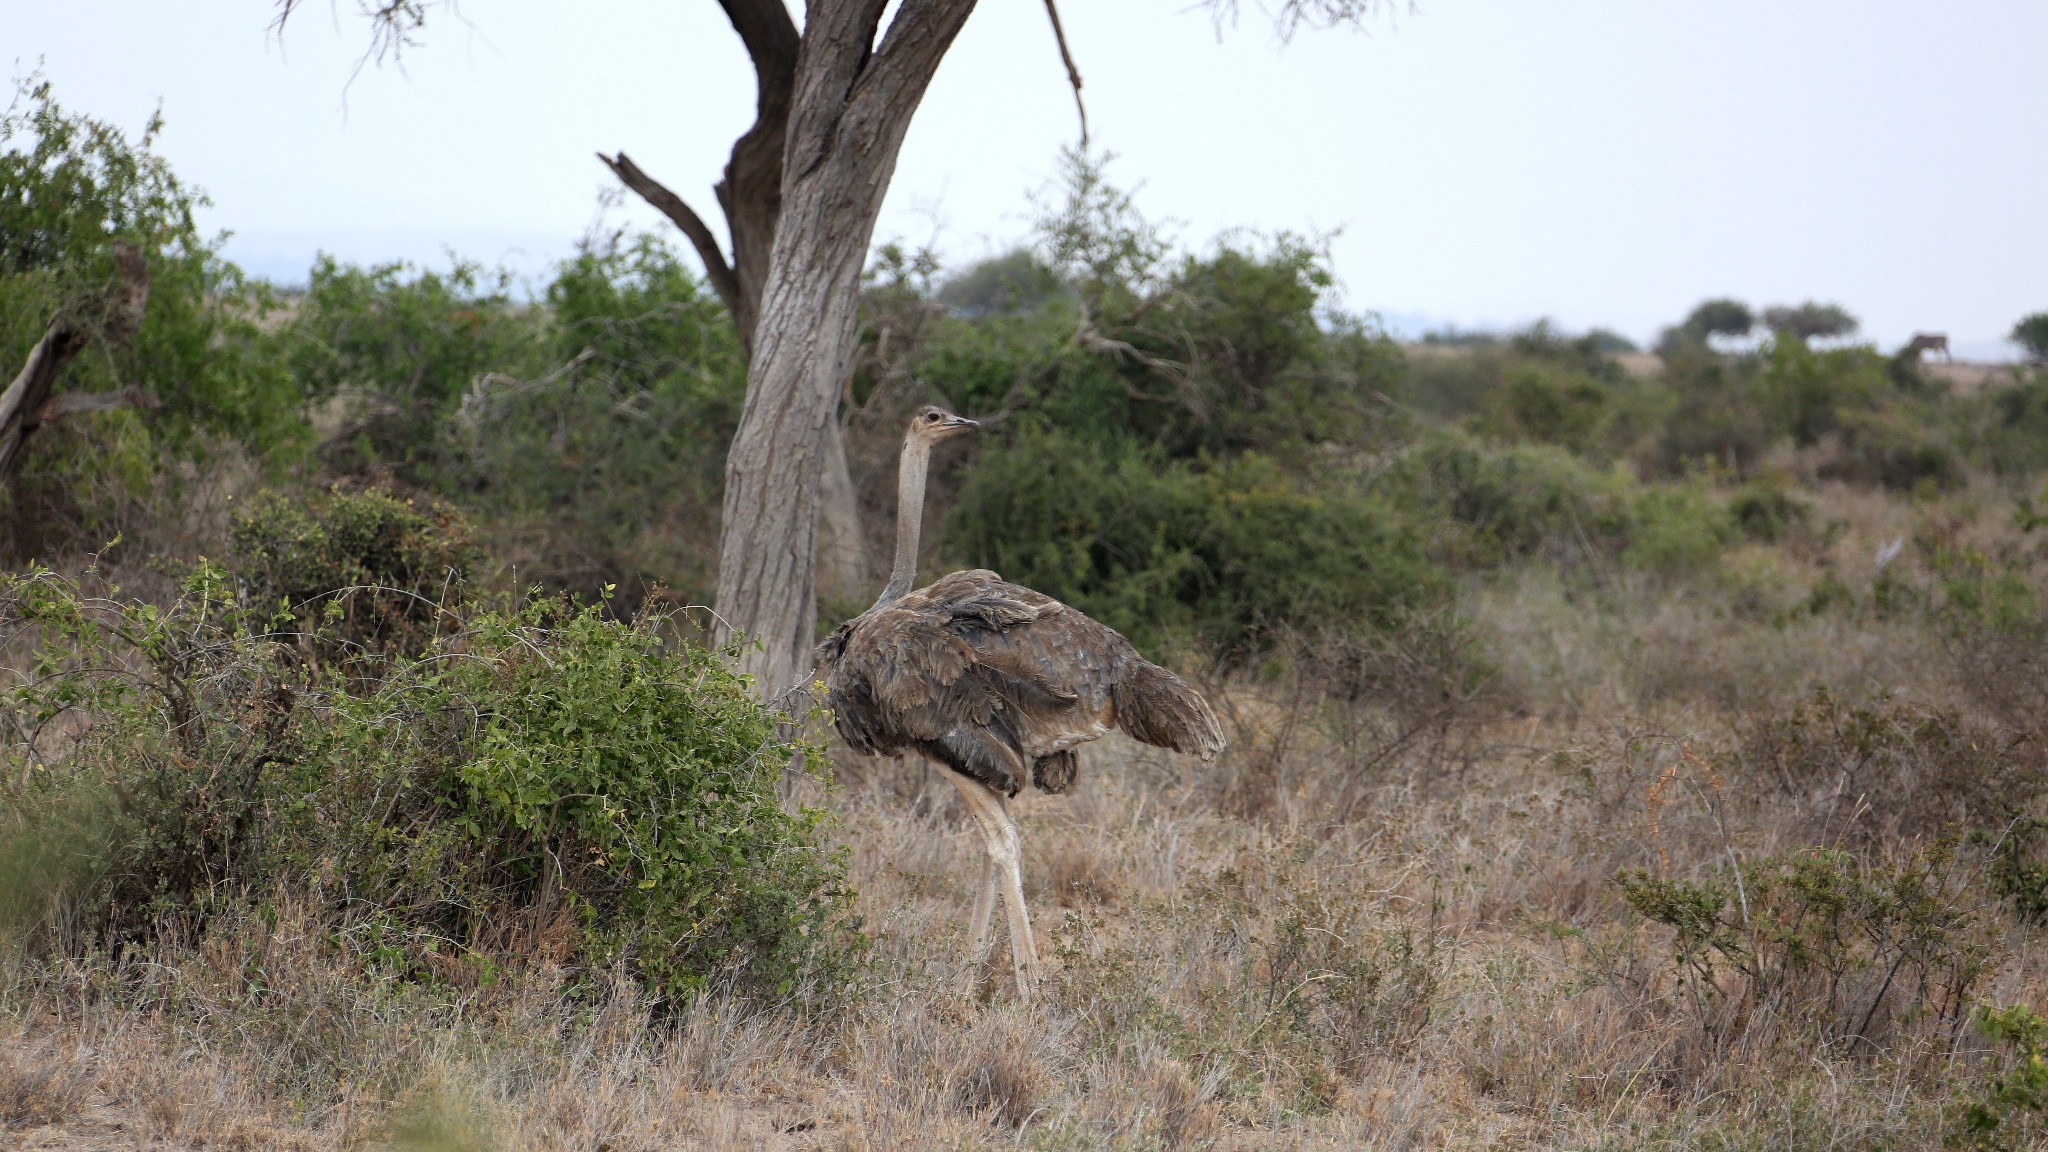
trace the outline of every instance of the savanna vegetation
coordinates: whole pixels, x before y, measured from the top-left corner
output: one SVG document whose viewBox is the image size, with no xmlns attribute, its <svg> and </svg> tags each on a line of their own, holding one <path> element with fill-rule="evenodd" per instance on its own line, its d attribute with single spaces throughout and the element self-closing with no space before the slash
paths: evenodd
<svg viewBox="0 0 2048 1152">
<path fill-rule="evenodd" d="M 863 760 L 831 745 L 801 699 L 763 706 L 707 638 L 725 450 L 738 424 L 747 366 L 722 304 L 664 237 L 602 230 L 534 286 L 481 267 L 314 265 L 301 285 L 252 282 L 192 223 L 197 197 L 151 149 L 28 88 L 6 121 L 0 171 L 0 363 L 19 364 L 59 316 L 93 333 L 59 388 L 133 401 L 54 412 L 27 436 L 7 485 L 0 619 L 0 1131 L 43 1147 L 562 1148 L 2039 1147 L 2048 1119 L 2048 379 L 2034 316 L 2014 329 L 2035 359 L 1965 392 L 1916 359 L 1863 344 L 1841 306 L 1707 300 L 1642 355 L 1612 333 L 1454 334 L 1409 347 L 1343 309 L 1316 237 L 1234 235 L 1191 249 L 1147 222 L 1098 157 L 1071 155 L 1027 243 L 962 267 L 898 244 L 879 248 L 864 283 L 859 360 L 842 404 L 868 586 L 825 601 L 821 624 L 865 606 L 893 540 L 894 451 L 909 411 L 936 401 L 986 425 L 935 468 L 926 572 L 983 565 L 1081 607 L 1204 684 L 1233 744 L 1206 767 L 1115 740 L 1089 747 L 1074 795 L 1018 803 L 1050 980 L 1028 1004 L 964 940 L 979 852 L 948 788 L 920 764 Z M 107 323 L 119 241 L 146 254 L 151 293 L 140 325 Z"/>
</svg>

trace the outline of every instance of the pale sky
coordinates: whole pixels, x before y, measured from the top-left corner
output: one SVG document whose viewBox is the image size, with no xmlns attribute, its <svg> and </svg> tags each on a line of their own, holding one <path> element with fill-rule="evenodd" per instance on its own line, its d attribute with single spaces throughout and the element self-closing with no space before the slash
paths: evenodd
<svg viewBox="0 0 2048 1152">
<path fill-rule="evenodd" d="M 1062 13 L 1084 79 L 1095 143 L 1119 154 L 1111 174 L 1194 247 L 1227 229 L 1330 231 L 1345 308 L 1380 311 L 1398 326 L 1501 327 L 1548 315 L 1572 329 L 1605 324 L 1643 341 L 1709 294 L 1758 303 L 1840 301 L 1887 347 L 1918 330 L 1947 331 L 1960 353 L 1996 357 L 2014 319 L 2048 307 L 2048 6 L 2040 0 L 1723 0 L 1425 0 L 1369 33 L 1306 32 L 1282 46 L 1249 0 L 1239 26 L 1221 34 L 1191 0 L 1065 0 Z M 260 275 L 301 281 L 314 254 L 445 264 L 445 251 L 537 272 L 571 248 L 611 180 L 591 154 L 621 147 L 705 213 L 732 139 L 751 122 L 752 81 L 744 53 L 711 0 L 465 0 L 462 23 L 442 15 L 400 67 L 370 65 L 348 83 L 366 37 L 353 0 L 308 0 L 281 44 L 268 34 L 269 0 L 16 1 L 0 8 L 0 56 L 22 74 L 40 62 L 68 107 L 136 128 L 161 99 L 168 124 L 160 150 L 216 200 L 204 223 L 236 232 L 228 254 Z M 1045 183 L 1077 124 L 1041 0 L 983 0 L 917 115 L 877 237 L 932 241 L 957 260 L 1001 249 L 1027 232 L 1027 191 Z M 656 221 L 635 202 L 614 220 Z"/>
</svg>

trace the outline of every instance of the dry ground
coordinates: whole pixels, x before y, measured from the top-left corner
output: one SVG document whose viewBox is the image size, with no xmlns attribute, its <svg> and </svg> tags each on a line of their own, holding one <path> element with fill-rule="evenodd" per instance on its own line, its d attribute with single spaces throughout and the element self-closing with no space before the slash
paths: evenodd
<svg viewBox="0 0 2048 1152">
<path fill-rule="evenodd" d="M 1346 704 L 1286 676 L 1213 688 L 1234 739 L 1230 755 L 1206 767 L 1113 738 L 1089 749 L 1075 793 L 1018 802 L 1047 988 L 1034 1004 L 1015 1000 L 1003 956 L 972 966 L 963 940 L 978 852 L 950 788 L 915 763 L 843 761 L 829 804 L 837 814 L 874 951 L 848 1010 L 816 1012 L 705 999 L 678 1019 L 653 1020 L 629 987 L 565 997 L 562 974 L 539 965 L 489 987 L 434 994 L 364 981 L 319 948 L 320 932 L 291 914 L 141 965 L 101 961 L 0 973 L 0 1148 L 830 1149 L 1886 1148 L 1938 1147 L 1993 1057 L 1969 1029 L 1903 1012 L 1862 1044 L 1710 1020 L 1675 978 L 1670 933 L 1628 913 L 1611 878 L 1626 868 L 1693 876 L 1813 844 L 1810 810 L 1742 769 L 1735 732 L 1826 685 L 1843 698 L 1969 707 L 1949 645 L 1922 623 L 1859 614 L 1775 614 L 1829 569 L 1866 584 L 1876 549 L 1932 512 L 1835 489 L 1821 511 L 1848 524 L 1810 549 L 1753 549 L 1712 589 L 1659 585 L 1624 573 L 1594 584 L 1535 571 L 1472 587 L 1466 603 L 1495 669 L 1488 692 L 1420 730 L 1382 700 Z M 2048 954 L 2040 935 L 1987 902 L 1970 913 L 1986 959 L 1973 998 L 2048 1004 Z M 1964 495 L 1948 510 L 1964 536 L 2006 531 Z M 1897 856 L 1925 842 L 1883 831 L 1872 852 Z M 1852 815 L 1870 827 L 1903 817 L 1866 803 Z"/>
</svg>

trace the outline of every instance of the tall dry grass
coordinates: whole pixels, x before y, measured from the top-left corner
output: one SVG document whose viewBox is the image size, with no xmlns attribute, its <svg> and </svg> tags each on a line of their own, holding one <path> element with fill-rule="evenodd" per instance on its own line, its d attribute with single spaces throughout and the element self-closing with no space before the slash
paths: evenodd
<svg viewBox="0 0 2048 1152">
<path fill-rule="evenodd" d="M 1823 511 L 1853 522 L 1824 543 L 1733 558 L 1719 577 L 1682 585 L 1625 574 L 1590 583 L 1527 569 L 1467 589 L 1464 649 L 1442 620 L 1367 652 L 1306 644 L 1257 679 L 1210 686 L 1233 737 L 1230 754 L 1204 767 L 1114 738 L 1088 748 L 1072 795 L 1020 798 L 1027 881 L 1050 979 L 1034 1003 L 1015 999 L 1002 955 L 971 962 L 966 927 L 980 852 L 951 788 L 918 762 L 841 760 L 833 806 L 873 947 L 857 993 L 835 1010 L 707 997 L 679 1009 L 650 1006 L 626 980 L 596 981 L 534 961 L 485 984 L 426 986 L 366 976 L 284 892 L 238 928 L 140 954 L 37 963 L 10 952 L 0 983 L 0 1129 L 26 1147 L 699 1149 L 1723 1147 L 1930 1148 L 2002 1058 L 1936 995 L 1855 968 L 1830 992 L 1855 1018 L 1841 1028 L 1809 981 L 1752 979 L 1724 964 L 1705 982 L 1688 974 L 1673 930 L 1629 906 L 1616 876 L 1721 885 L 1814 848 L 1850 851 L 1868 879 L 1951 840 L 1935 919 L 1971 957 L 1967 1001 L 2048 1004 L 2048 947 L 1981 879 L 1988 850 L 1952 833 L 2005 819 L 1982 785 L 2040 814 L 2039 747 L 1982 689 L 1986 674 L 1925 617 L 1789 610 L 1829 571 L 1845 572 L 1921 513 L 1838 493 Z M 1839 737 L 1855 708 L 1878 717 L 1879 745 Z"/>
</svg>

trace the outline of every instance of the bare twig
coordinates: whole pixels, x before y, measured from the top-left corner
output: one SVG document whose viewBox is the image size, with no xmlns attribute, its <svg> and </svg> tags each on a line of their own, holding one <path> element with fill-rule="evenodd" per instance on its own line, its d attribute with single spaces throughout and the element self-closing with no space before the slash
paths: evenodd
<svg viewBox="0 0 2048 1152">
<path fill-rule="evenodd" d="M 1086 112 L 1082 97 L 1083 82 L 1069 48 L 1055 0 L 1045 0 L 1045 4 L 1067 74 L 1073 91 L 1080 123 L 1080 145 L 1085 150 L 1089 144 L 1089 134 Z"/>
</svg>

